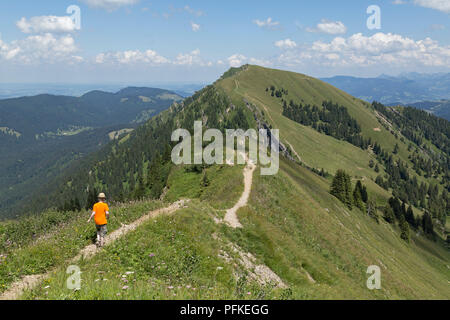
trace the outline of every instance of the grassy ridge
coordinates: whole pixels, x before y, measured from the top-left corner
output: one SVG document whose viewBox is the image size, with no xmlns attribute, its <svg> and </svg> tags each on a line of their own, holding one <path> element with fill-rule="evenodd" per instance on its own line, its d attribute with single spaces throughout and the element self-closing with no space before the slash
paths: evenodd
<svg viewBox="0 0 450 320">
<path fill-rule="evenodd" d="M 95 225 L 86 223 L 90 213 L 85 211 L 60 213 L 60 212 L 49 211 L 41 215 L 0 224 L 1 238 L 2 247 L 0 253 L 7 257 L 0 259 L 0 292 L 4 291 L 15 281 L 26 275 L 42 274 L 51 269 L 60 265 L 77 254 L 80 249 L 92 243 L 95 239 Z M 148 212 L 161 207 L 164 203 L 157 201 L 148 201 L 144 202 L 134 202 L 114 207 L 112 211 L 113 218 L 109 221 L 108 230 L 113 231 L 120 227 L 122 223 L 127 224 L 137 219 Z"/>
<path fill-rule="evenodd" d="M 251 65 L 216 83 L 218 87 L 222 88 L 231 98 L 235 105 L 244 105 L 244 100 L 255 105 L 265 113 L 266 120 L 275 128 L 280 130 L 281 141 L 287 145 L 291 145 L 300 156 L 303 162 L 309 166 L 319 169 L 323 168 L 333 174 L 339 169 L 343 169 L 355 176 L 359 176 L 374 180 L 377 175 L 383 173 L 382 169 L 380 173 L 376 173 L 367 165 L 371 159 L 375 161 L 375 157 L 372 153 L 360 149 L 350 144 L 319 133 L 313 129 L 297 123 L 283 116 L 281 101 L 268 93 L 264 90 L 273 85 L 279 89 L 284 88 L 290 92 L 285 98 L 289 101 L 291 99 L 298 103 L 316 105 L 320 106 L 324 100 L 330 100 L 346 107 L 350 115 L 355 119 L 361 127 L 363 136 L 379 143 L 383 149 L 392 152 L 397 143 L 399 147 L 399 152 L 393 159 L 399 158 L 412 166 L 408 156 L 407 143 L 403 143 L 382 126 L 374 110 L 369 104 L 350 95 L 322 81 L 302 74 L 260 67 Z M 380 187 L 373 183 L 367 185 L 373 193 L 380 195 L 386 194 Z M 413 173 L 418 179 L 419 183 L 426 180 L 423 176 L 418 176 Z M 438 181 L 431 178 L 426 181 L 434 183 Z M 400 137 L 399 132 L 393 131 Z"/>
<path fill-rule="evenodd" d="M 238 215 L 245 228 L 236 230 L 214 222 L 214 217 L 220 217 L 225 207 L 237 200 L 239 194 L 228 195 L 215 187 L 215 183 L 230 189 L 242 184 L 242 167 L 210 167 L 211 186 L 200 187 L 201 176 L 179 167 L 174 170 L 170 178 L 172 191 L 166 195 L 174 199 L 188 195 L 197 195 L 189 207 L 174 214 L 149 221 L 133 232 L 109 246 L 91 260 L 80 262 L 83 282 L 80 292 L 66 289 L 65 264 L 47 281 L 34 290 L 27 292 L 23 298 L 56 299 L 273 299 L 448 299 L 450 295 L 446 280 L 450 274 L 446 265 L 450 258 L 447 251 L 422 238 L 414 238 L 410 246 L 399 239 L 397 232 L 384 222 L 379 224 L 356 209 L 349 211 L 336 199 L 328 193 L 328 181 L 293 163 L 282 161 L 280 175 L 267 177 L 256 174 L 249 205 L 239 210 Z M 257 258 L 258 264 L 265 263 L 289 285 L 287 290 L 257 284 L 240 265 L 235 254 L 224 243 L 234 243 Z M 371 291 L 366 288 L 367 266 L 376 264 L 382 268 L 382 290 Z M 223 251 L 227 251 L 232 261 L 221 258 Z M 222 205 L 215 206 L 219 196 L 224 198 Z M 182 187 L 188 185 L 194 190 L 188 191 Z"/>
</svg>

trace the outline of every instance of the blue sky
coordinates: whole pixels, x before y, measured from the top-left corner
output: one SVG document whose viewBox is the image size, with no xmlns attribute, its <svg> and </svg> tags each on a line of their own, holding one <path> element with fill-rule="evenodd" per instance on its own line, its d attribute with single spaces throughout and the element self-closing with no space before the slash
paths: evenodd
<svg viewBox="0 0 450 320">
<path fill-rule="evenodd" d="M 81 83 L 112 82 L 146 83 L 159 82 L 212 82 L 231 66 L 249 63 L 299 72 L 319 77 L 341 74 L 360 76 L 376 76 L 382 73 L 397 74 L 404 72 L 450 72 L 450 0 L 353 0 L 279 1 L 249 0 L 205 1 L 93 0 L 11 0 L 0 2 L 0 82 L 77 82 Z M 369 30 L 366 23 L 369 16 L 365 10 L 371 5 L 378 5 L 381 11 L 381 29 Z M 71 4 L 80 7 L 81 29 L 76 28 L 78 19 L 65 12 Z"/>
</svg>

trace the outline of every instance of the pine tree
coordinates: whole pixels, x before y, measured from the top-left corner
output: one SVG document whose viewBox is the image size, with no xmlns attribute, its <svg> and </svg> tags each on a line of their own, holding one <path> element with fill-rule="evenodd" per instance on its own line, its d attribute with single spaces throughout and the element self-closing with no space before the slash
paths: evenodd
<svg viewBox="0 0 450 320">
<path fill-rule="evenodd" d="M 330 192 L 333 195 L 346 205 L 351 211 L 353 203 L 353 200 L 351 188 L 351 179 L 349 175 L 343 170 L 339 169 L 333 179 Z"/>
<path fill-rule="evenodd" d="M 405 216 L 406 221 L 410 224 L 408 225 L 410 225 L 414 227 L 416 222 L 413 211 L 412 206 L 409 206 Z"/>
<path fill-rule="evenodd" d="M 409 225 L 405 219 L 402 219 L 402 220 L 399 225 L 400 225 L 401 234 L 401 238 L 407 242 L 409 242 L 410 238 L 410 230 Z"/>
<path fill-rule="evenodd" d="M 399 150 L 399 146 L 397 143 L 394 148 L 394 149 L 393 153 L 396 154 L 398 154 Z"/>
<path fill-rule="evenodd" d="M 395 220 L 395 216 L 393 210 L 390 206 L 386 206 L 384 209 L 384 218 L 387 222 L 393 224 Z"/>
<path fill-rule="evenodd" d="M 362 191 L 363 189 L 362 184 L 360 180 L 358 180 L 355 186 L 355 188 L 353 192 L 353 201 L 355 206 L 364 212 L 365 211 L 364 200 L 363 202 Z"/>
</svg>

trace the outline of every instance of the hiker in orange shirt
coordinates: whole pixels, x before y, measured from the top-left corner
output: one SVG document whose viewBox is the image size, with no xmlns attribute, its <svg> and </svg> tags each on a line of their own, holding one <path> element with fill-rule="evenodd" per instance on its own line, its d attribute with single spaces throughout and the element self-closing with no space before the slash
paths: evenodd
<svg viewBox="0 0 450 320">
<path fill-rule="evenodd" d="M 107 233 L 107 220 L 109 217 L 109 208 L 106 202 L 106 197 L 104 193 L 100 193 L 98 197 L 99 202 L 94 205 L 92 214 L 88 220 L 88 223 L 94 218 L 96 224 L 97 234 L 97 246 L 100 247 L 104 246 L 106 233 Z"/>
</svg>

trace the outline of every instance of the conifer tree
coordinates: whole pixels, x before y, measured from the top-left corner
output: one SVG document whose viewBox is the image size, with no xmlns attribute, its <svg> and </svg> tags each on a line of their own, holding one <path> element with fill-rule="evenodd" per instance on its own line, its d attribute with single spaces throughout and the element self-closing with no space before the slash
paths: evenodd
<svg viewBox="0 0 450 320">
<path fill-rule="evenodd" d="M 351 189 L 351 179 L 349 175 L 343 170 L 339 169 L 336 174 L 332 182 L 330 193 L 333 195 L 346 205 L 350 209 L 352 209 L 353 199 Z"/>
</svg>

